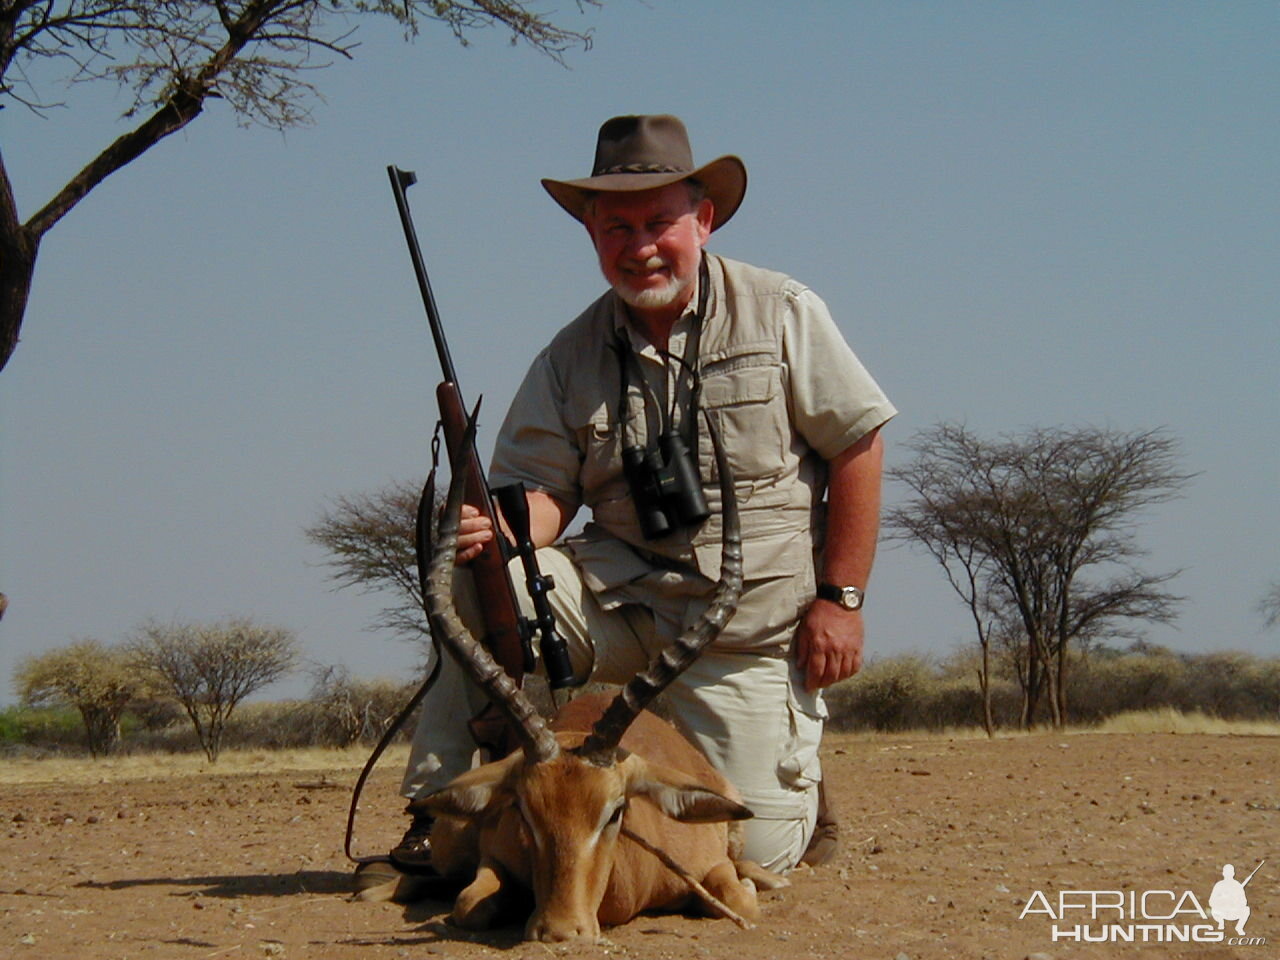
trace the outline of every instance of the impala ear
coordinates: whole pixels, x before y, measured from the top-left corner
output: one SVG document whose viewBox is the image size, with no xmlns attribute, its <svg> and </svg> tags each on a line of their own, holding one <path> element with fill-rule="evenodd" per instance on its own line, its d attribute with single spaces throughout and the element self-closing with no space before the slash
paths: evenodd
<svg viewBox="0 0 1280 960">
<path fill-rule="evenodd" d="M 718 792 L 688 781 L 688 775 L 670 768 L 647 762 L 633 754 L 622 765 L 626 770 L 627 796 L 646 796 L 666 815 L 677 821 L 688 823 L 707 823 L 751 819 L 754 815 L 750 809 Z"/>
<path fill-rule="evenodd" d="M 512 770 L 524 758 L 517 752 L 502 760 L 480 766 L 457 777 L 442 789 L 412 801 L 409 805 L 409 812 L 416 814 L 423 813 L 438 816 L 446 815 L 466 819 L 493 812 L 511 803 L 515 795 L 509 786 Z"/>
</svg>

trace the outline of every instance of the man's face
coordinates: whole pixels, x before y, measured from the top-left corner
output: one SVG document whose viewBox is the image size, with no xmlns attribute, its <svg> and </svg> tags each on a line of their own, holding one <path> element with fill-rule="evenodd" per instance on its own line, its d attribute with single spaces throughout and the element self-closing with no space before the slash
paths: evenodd
<svg viewBox="0 0 1280 960">
<path fill-rule="evenodd" d="M 602 193 L 597 196 L 584 221 L 594 243 L 604 277 L 626 304 L 643 311 L 682 310 L 688 302 L 698 270 L 701 251 L 708 238 L 713 214 L 712 204 L 705 199 L 692 207 L 688 186 L 681 182 L 656 189 L 633 193 Z"/>
</svg>

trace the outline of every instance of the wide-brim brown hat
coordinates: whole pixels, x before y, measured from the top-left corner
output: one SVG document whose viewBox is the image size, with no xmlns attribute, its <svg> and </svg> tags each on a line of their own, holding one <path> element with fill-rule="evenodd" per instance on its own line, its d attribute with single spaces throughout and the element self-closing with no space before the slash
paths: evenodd
<svg viewBox="0 0 1280 960">
<path fill-rule="evenodd" d="M 592 194 L 603 192 L 637 192 L 661 187 L 687 179 L 694 179 L 703 185 L 715 209 L 711 229 L 716 230 L 733 216 L 745 195 L 747 177 L 744 163 L 736 156 L 727 155 L 695 168 L 686 127 L 677 117 L 669 115 L 616 116 L 605 122 L 599 132 L 592 174 L 588 178 L 573 180 L 542 179 L 541 183 L 551 196 L 575 219 L 582 221 L 588 199 Z"/>
</svg>

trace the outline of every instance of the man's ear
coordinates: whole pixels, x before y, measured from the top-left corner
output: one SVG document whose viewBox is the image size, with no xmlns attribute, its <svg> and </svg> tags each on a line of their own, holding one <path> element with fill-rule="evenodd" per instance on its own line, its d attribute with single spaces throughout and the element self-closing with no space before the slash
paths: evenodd
<svg viewBox="0 0 1280 960">
<path fill-rule="evenodd" d="M 458 776 L 442 789 L 412 801 L 409 805 L 409 811 L 414 814 L 446 815 L 466 819 L 492 812 L 512 802 L 514 794 L 510 787 L 510 778 L 516 766 L 524 757 L 518 751 L 503 760 L 487 764 Z"/>
<path fill-rule="evenodd" d="M 715 791 L 691 782 L 688 775 L 673 769 L 650 763 L 632 754 L 621 763 L 626 776 L 627 796 L 646 796 L 668 817 L 684 823 L 707 823 L 749 819 L 754 815 L 747 807 Z"/>
<path fill-rule="evenodd" d="M 714 220 L 714 204 L 710 199 L 704 197 L 699 203 L 695 213 L 699 229 L 701 243 L 705 245 L 711 236 L 711 226 Z"/>
</svg>

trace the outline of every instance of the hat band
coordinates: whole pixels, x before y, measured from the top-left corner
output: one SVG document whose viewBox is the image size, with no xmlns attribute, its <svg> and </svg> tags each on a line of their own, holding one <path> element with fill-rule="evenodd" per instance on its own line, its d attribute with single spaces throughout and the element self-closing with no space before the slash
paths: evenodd
<svg viewBox="0 0 1280 960">
<path fill-rule="evenodd" d="M 616 174 L 651 174 L 684 173 L 691 172 L 684 168 L 670 165 L 656 164 L 633 163 L 633 164 L 616 165 L 596 172 L 592 176 L 602 176 Z"/>
</svg>

